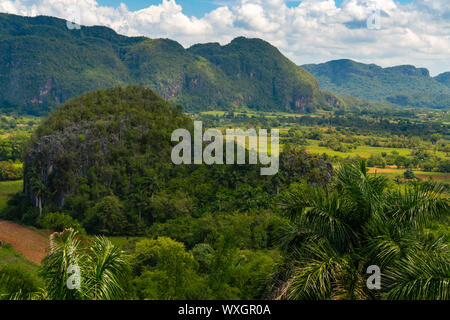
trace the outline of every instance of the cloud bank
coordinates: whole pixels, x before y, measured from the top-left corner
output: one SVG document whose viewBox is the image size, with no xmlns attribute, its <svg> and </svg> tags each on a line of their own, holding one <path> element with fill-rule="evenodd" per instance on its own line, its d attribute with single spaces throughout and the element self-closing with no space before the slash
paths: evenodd
<svg viewBox="0 0 450 320">
<path fill-rule="evenodd" d="M 224 45 L 237 36 L 256 37 L 269 41 L 297 64 L 316 63 L 335 59 L 348 58 L 367 63 L 374 63 L 384 66 L 411 64 L 429 69 L 433 75 L 450 70 L 450 0 L 415 0 L 408 4 L 401 4 L 392 0 L 344 0 L 341 6 L 337 7 L 334 0 L 303 0 L 296 6 L 287 6 L 286 0 L 246 0 L 224 1 L 221 6 L 200 18 L 184 15 L 182 6 L 174 0 L 163 0 L 158 4 L 136 11 L 130 11 L 124 3 L 116 8 L 101 6 L 94 0 L 0 0 L 0 12 L 29 16 L 48 15 L 79 22 L 84 25 L 102 25 L 110 27 L 119 33 L 130 36 L 142 35 L 152 38 L 170 38 L 178 41 L 186 47 L 199 42 L 219 42 Z"/>
</svg>

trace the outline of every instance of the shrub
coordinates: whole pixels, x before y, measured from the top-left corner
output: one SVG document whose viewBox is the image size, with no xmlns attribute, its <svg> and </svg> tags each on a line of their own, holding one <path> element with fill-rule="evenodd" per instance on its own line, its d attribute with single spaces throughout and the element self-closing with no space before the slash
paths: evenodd
<svg viewBox="0 0 450 320">
<path fill-rule="evenodd" d="M 6 220 L 16 221 L 20 221 L 25 212 L 30 209 L 29 203 L 29 199 L 22 193 L 17 193 L 10 198 L 7 203 L 7 207 L 3 209 L 0 213 L 0 218 Z"/>
<path fill-rule="evenodd" d="M 449 173 L 450 171 L 450 160 L 444 160 L 439 163 L 437 171 L 438 170 L 440 172 Z"/>
<path fill-rule="evenodd" d="M 414 172 L 411 170 L 406 170 L 404 173 L 404 178 L 407 179 L 414 179 L 416 178 Z"/>
<path fill-rule="evenodd" d="M 23 172 L 22 168 L 12 163 L 5 161 L 0 161 L 0 181 L 18 180 L 23 178 Z"/>
<path fill-rule="evenodd" d="M 128 221 L 126 217 L 123 213 L 123 206 L 119 198 L 113 195 L 105 197 L 101 200 L 92 208 L 88 210 L 86 218 L 83 223 L 84 226 L 88 232 L 96 234 L 117 235 L 122 233 L 128 227 Z"/>
<path fill-rule="evenodd" d="M 84 231 L 80 223 L 69 215 L 59 212 L 55 212 L 53 213 L 48 213 L 43 216 L 39 219 L 39 224 L 42 228 L 59 232 L 61 232 L 65 229 L 72 228 L 79 231 Z"/>
</svg>

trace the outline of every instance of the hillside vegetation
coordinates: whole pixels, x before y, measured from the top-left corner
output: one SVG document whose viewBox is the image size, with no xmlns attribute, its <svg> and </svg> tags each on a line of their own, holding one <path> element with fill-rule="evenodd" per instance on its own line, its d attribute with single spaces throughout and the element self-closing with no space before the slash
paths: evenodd
<svg viewBox="0 0 450 320">
<path fill-rule="evenodd" d="M 411 65 L 407 65 L 383 68 L 374 64 L 365 64 L 356 62 L 351 60 L 344 59 L 331 61 L 324 63 L 303 65 L 302 67 L 315 76 L 318 80 L 322 89 L 334 91 L 339 94 L 350 95 L 359 98 L 376 101 L 380 101 L 404 107 L 425 108 L 432 108 L 441 109 L 450 108 L 450 98 L 449 73 L 444 73 L 434 78 L 430 76 L 429 71 L 423 68 L 417 68 Z"/>
<path fill-rule="evenodd" d="M 429 133 L 445 129 L 437 124 L 412 121 L 400 124 L 392 122 L 395 116 L 386 114 L 383 121 L 364 119 L 362 115 L 349 118 L 326 115 L 305 116 L 269 113 L 267 118 L 245 114 L 192 114 L 188 117 L 149 89 L 133 86 L 90 92 L 69 101 L 42 121 L 27 146 L 24 168 L 24 193 L 15 194 L 0 213 L 1 218 L 56 231 L 50 238 L 50 250 L 39 270 L 43 283 L 37 291 L 18 292 L 21 283 L 0 290 L 17 298 L 56 299 L 263 299 L 269 298 L 302 299 L 449 299 L 445 285 L 448 278 L 448 187 L 410 177 L 413 171 L 398 181 L 368 173 L 368 161 L 396 162 L 408 169 L 418 165 L 427 150 L 400 162 L 400 154 L 386 154 L 378 159 L 340 159 L 325 154 L 321 156 L 303 150 L 301 141 L 327 141 L 327 147 L 342 150 L 356 144 L 376 142 L 384 146 L 429 145 L 428 141 L 391 135 L 389 140 L 376 136 L 376 132 L 396 132 L 406 126 L 410 133 L 421 132 L 424 138 L 435 141 L 436 155 L 440 152 L 442 136 Z M 204 116 L 205 128 L 219 124 L 234 128 L 244 122 L 253 127 L 274 127 L 282 121 L 295 124 L 289 130 L 284 126 L 281 136 L 283 145 L 278 175 L 260 176 L 260 165 L 174 165 L 171 161 L 171 132 L 176 128 L 192 128 L 192 120 Z M 78 260 L 85 280 L 80 291 L 66 290 L 67 266 Z M 366 268 L 373 263 L 382 268 L 386 285 L 377 291 L 368 290 Z M 333 122 L 336 129 L 322 127 L 304 128 L 308 121 Z M 14 284 L 20 279 L 21 270 L 7 271 L 8 282 Z M 431 153 L 426 159 L 438 161 Z"/>
<path fill-rule="evenodd" d="M 292 63 L 275 48 L 263 40 L 238 38 L 222 48 L 219 44 L 196 45 L 186 50 L 177 42 L 167 39 L 150 39 L 142 37 L 124 37 L 105 27 L 83 27 L 79 30 L 68 30 L 65 20 L 41 16 L 33 18 L 4 14 L 0 14 L 0 107 L 2 111 L 20 111 L 38 115 L 47 113 L 51 109 L 71 98 L 90 90 L 114 87 L 118 85 L 139 85 L 151 88 L 167 100 L 176 104 L 182 104 L 185 110 L 227 109 L 244 106 L 254 109 L 311 112 L 316 108 L 329 107 L 319 88 L 317 80 L 306 71 Z"/>
</svg>

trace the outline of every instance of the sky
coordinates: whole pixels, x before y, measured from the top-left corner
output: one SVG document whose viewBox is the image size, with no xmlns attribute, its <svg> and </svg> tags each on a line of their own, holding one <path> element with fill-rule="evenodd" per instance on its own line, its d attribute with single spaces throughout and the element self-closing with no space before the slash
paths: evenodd
<svg viewBox="0 0 450 320">
<path fill-rule="evenodd" d="M 228 0 L 180 0 L 176 2 L 181 5 L 183 9 L 183 13 L 189 16 L 194 16 L 198 18 L 202 17 L 207 13 L 224 5 L 232 5 L 238 3 L 238 1 Z M 129 9 L 134 11 L 144 9 L 152 5 L 156 5 L 162 1 L 156 0 L 98 0 L 99 5 L 106 6 L 115 7 L 119 6 L 122 2 L 126 4 Z M 298 0 L 291 0 L 289 1 L 284 1 L 288 7 L 293 7 L 297 6 L 302 1 Z M 337 7 L 341 7 L 343 0 L 334 1 Z M 401 0 L 397 2 L 402 4 L 409 3 L 413 0 Z"/>
<path fill-rule="evenodd" d="M 384 67 L 396 65 L 408 64 L 428 68 L 433 76 L 450 70 L 450 0 L 305 0 L 301 1 L 287 0 L 0 0 L 0 12 L 30 16 L 43 15 L 55 16 L 77 22 L 83 25 L 102 25 L 110 27 L 119 33 L 130 36 L 146 36 L 152 38 L 171 38 L 188 47 L 196 43 L 217 42 L 225 45 L 238 36 L 261 38 L 278 47 L 282 53 L 298 64 L 317 63 L 338 59 L 351 59 L 365 63 L 374 63 Z"/>
</svg>

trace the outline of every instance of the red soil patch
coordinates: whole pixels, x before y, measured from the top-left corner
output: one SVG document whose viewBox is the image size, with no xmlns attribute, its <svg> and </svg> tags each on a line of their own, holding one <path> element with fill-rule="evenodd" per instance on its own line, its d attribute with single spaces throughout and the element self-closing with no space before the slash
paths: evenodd
<svg viewBox="0 0 450 320">
<path fill-rule="evenodd" d="M 8 243 L 12 245 L 16 251 L 20 253 L 30 260 L 37 264 L 41 264 L 42 259 L 46 256 L 46 250 L 50 241 L 45 237 L 27 228 L 11 222 L 5 221 L 0 221 L 0 240 Z"/>
<path fill-rule="evenodd" d="M 450 174 L 431 175 L 423 174 L 416 174 L 416 176 L 422 179 L 426 179 L 430 177 L 432 177 L 433 180 L 439 180 L 437 181 L 444 180 L 450 180 Z"/>
</svg>

